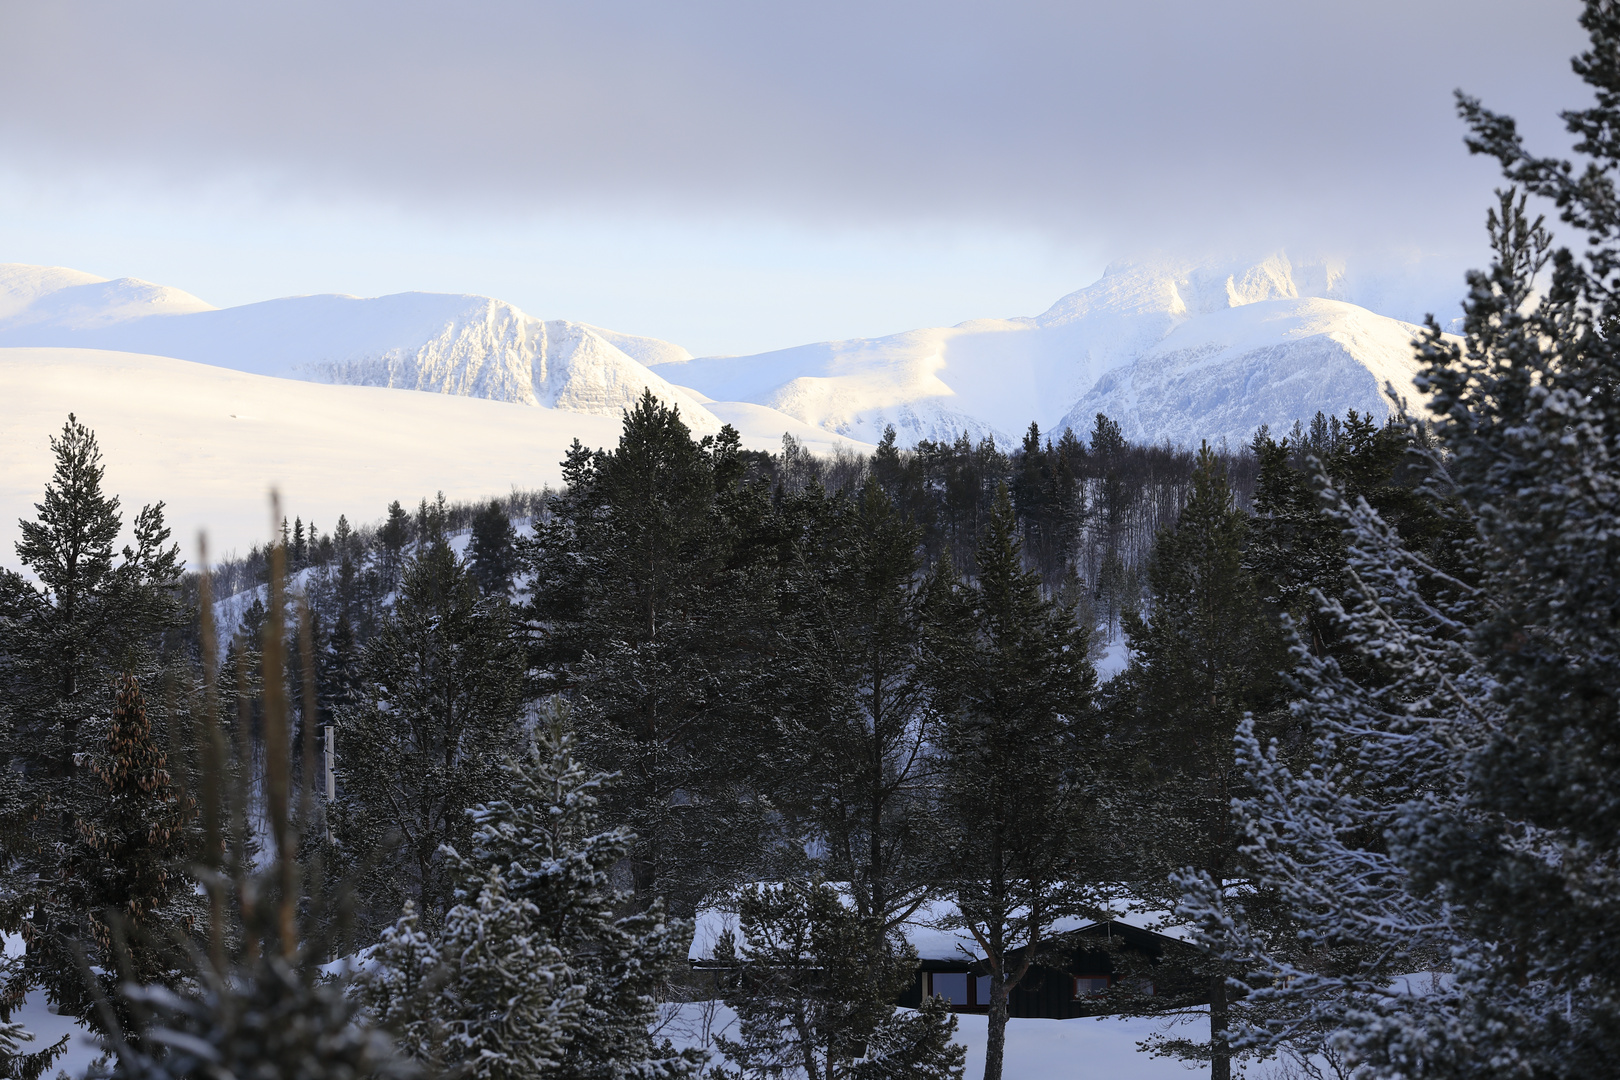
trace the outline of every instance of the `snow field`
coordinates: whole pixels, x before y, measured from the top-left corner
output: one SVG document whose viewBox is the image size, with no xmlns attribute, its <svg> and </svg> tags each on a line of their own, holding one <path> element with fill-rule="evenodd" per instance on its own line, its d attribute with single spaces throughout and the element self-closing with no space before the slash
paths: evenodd
<svg viewBox="0 0 1620 1080">
<path fill-rule="evenodd" d="M 165 357 L 82 349 L 0 348 L 0 388 L 7 420 L 0 428 L 0 562 L 12 566 L 18 518 L 31 518 L 54 466 L 48 440 L 59 433 L 70 411 L 98 434 L 106 468 L 104 491 L 120 495 L 126 524 L 144 503 L 166 500 L 168 522 L 185 558 L 195 561 L 198 531 L 206 528 L 214 555 L 245 551 L 270 535 L 269 491 L 279 490 L 287 518 L 299 516 L 329 532 L 341 513 L 357 524 L 381 518 L 394 498 L 411 505 L 442 490 L 451 501 L 484 498 L 561 482 L 560 464 L 573 438 L 592 448 L 617 444 L 621 416 L 594 415 L 477 398 L 374 387 L 331 385 L 257 375 Z M 837 446 L 871 449 L 769 412 L 727 411 L 751 448 L 779 451 L 784 427 L 820 454 Z"/>
<path fill-rule="evenodd" d="M 1174 1059 L 1156 1058 L 1138 1050 L 1138 1042 L 1175 1025 L 1208 1025 L 1205 1014 L 1190 1013 L 1148 1018 L 1105 1017 L 1066 1020 L 1010 1019 L 1008 1025 L 1003 1080 L 1090 1080 L 1185 1080 L 1208 1067 L 1190 1067 Z M 698 1002 L 666 1007 L 663 1033 L 680 1047 L 707 1048 L 720 1060 L 711 1040 L 714 1033 L 735 1037 L 735 1014 L 722 1004 Z M 964 1080 L 979 1080 L 983 1075 L 988 1020 L 984 1015 L 959 1013 L 956 1041 L 967 1049 Z"/>
</svg>

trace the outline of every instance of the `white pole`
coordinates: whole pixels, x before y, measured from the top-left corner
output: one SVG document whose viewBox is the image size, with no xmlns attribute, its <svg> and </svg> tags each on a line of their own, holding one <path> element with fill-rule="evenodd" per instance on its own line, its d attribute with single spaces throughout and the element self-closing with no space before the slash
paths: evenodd
<svg viewBox="0 0 1620 1080">
<path fill-rule="evenodd" d="M 328 804 L 335 801 L 336 786 L 335 781 L 335 725 L 326 725 L 325 730 L 324 765 L 325 785 L 325 797 Z"/>
</svg>

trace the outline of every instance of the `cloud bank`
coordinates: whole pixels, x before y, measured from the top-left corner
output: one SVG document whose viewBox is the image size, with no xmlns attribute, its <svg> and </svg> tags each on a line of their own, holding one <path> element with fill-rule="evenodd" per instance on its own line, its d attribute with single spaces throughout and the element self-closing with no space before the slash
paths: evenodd
<svg viewBox="0 0 1620 1080">
<path fill-rule="evenodd" d="M 740 212 L 845 226 L 912 220 L 965 220 L 1066 236 L 1116 249 L 1233 243 L 1398 244 L 1428 250 L 1475 243 L 1493 170 L 1465 155 L 1449 94 L 1459 85 L 1520 116 L 1532 137 L 1555 138 L 1554 111 L 1582 100 L 1566 61 L 1582 44 L 1573 0 L 1371 0 L 1334 4 L 1297 0 L 967 3 L 870 0 L 783 4 L 609 0 L 599 3 L 122 3 L 74 1 L 0 6 L 0 149 L 9 165 L 37 177 L 157 177 L 174 184 L 235 178 L 299 198 L 365 198 L 413 209 L 516 213 L 621 207 L 668 215 Z"/>
</svg>

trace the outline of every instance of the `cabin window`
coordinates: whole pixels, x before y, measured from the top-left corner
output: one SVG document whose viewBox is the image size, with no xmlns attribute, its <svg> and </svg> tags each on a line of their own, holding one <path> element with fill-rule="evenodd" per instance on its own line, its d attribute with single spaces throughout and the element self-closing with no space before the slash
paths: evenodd
<svg viewBox="0 0 1620 1080">
<path fill-rule="evenodd" d="M 967 972 L 934 972 L 925 974 L 923 988 L 925 996 L 936 996 L 944 998 L 954 1008 L 987 1007 L 990 1001 L 989 976 L 975 976 Z"/>
<path fill-rule="evenodd" d="M 950 1005 L 959 1007 L 972 1004 L 969 998 L 970 975 L 965 972 L 936 972 L 930 974 L 930 995 L 944 998 Z"/>
<path fill-rule="evenodd" d="M 1109 988 L 1110 980 L 1108 975 L 1083 975 L 1073 977 L 1073 997 L 1077 1000 L 1106 993 Z"/>
</svg>

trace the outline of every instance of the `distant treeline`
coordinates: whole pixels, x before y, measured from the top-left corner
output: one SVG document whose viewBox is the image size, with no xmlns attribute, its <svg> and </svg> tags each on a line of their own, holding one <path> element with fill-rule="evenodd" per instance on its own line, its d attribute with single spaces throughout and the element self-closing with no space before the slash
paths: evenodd
<svg viewBox="0 0 1620 1080">
<path fill-rule="evenodd" d="M 978 544 L 1000 485 L 1007 486 L 1016 515 L 1025 567 L 1038 573 L 1048 592 L 1079 601 L 1107 641 L 1116 638 L 1121 615 L 1143 601 L 1142 570 L 1160 530 L 1173 526 L 1188 497 L 1197 451 L 1167 444 L 1131 443 L 1109 417 L 1099 413 L 1085 438 L 1066 427 L 1055 439 L 1032 422 L 1020 445 L 1003 448 L 992 438 L 921 441 L 909 449 L 898 446 L 892 426 L 870 456 L 840 448 L 831 455 L 816 455 L 788 434 L 779 453 L 739 449 L 740 483 L 767 487 L 777 505 L 817 485 L 827 493 L 856 493 L 871 480 L 921 529 L 924 564 L 929 567 L 948 554 L 959 573 L 973 574 Z M 413 511 L 394 501 L 380 520 L 352 525 L 345 514 L 329 532 L 299 518 L 284 523 L 281 538 L 291 572 L 310 570 L 303 584 L 311 604 L 328 626 L 346 617 L 361 641 L 369 639 L 405 556 L 434 531 L 453 535 L 484 530 L 486 537 L 499 534 L 502 521 L 545 524 L 554 492 L 548 487 L 475 502 L 420 499 Z M 223 560 L 212 568 L 212 594 L 219 600 L 266 585 L 269 546 L 255 545 L 247 556 Z M 1296 421 L 1287 438 L 1294 467 L 1302 468 L 1307 456 L 1325 457 L 1346 438 L 1343 421 L 1319 413 L 1307 424 Z M 1250 510 L 1260 471 L 1253 445 L 1232 448 L 1214 448 L 1239 509 Z M 1262 427 L 1256 438 L 1266 441 L 1272 434 Z"/>
</svg>

